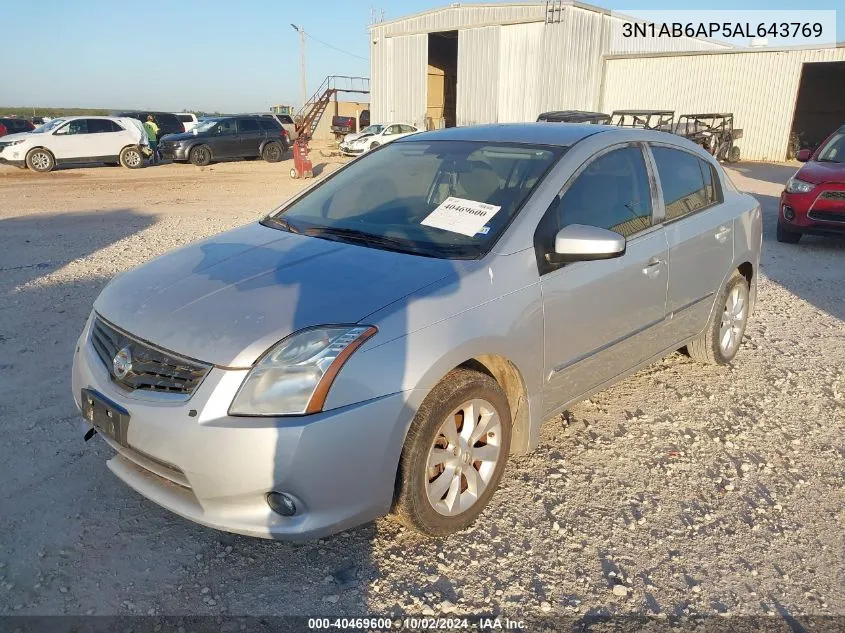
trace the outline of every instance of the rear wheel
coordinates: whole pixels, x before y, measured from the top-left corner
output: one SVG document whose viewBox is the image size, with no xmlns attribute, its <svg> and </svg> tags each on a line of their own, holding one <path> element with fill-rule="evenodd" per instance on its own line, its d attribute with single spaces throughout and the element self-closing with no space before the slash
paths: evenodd
<svg viewBox="0 0 845 633">
<path fill-rule="evenodd" d="M 781 222 L 778 222 L 776 232 L 776 238 L 778 242 L 793 244 L 795 244 L 799 242 L 801 238 L 801 233 L 799 232 L 792 231 L 784 227 Z"/>
<path fill-rule="evenodd" d="M 200 145 L 191 149 L 189 157 L 191 163 L 197 166 L 206 166 L 210 164 L 211 160 L 211 151 L 207 145 Z"/>
<path fill-rule="evenodd" d="M 701 336 L 687 345 L 688 354 L 693 360 L 709 364 L 724 365 L 733 360 L 737 353 L 746 327 L 750 306 L 748 281 L 736 270 L 719 294 L 711 318 L 705 331 Z"/>
<path fill-rule="evenodd" d="M 25 160 L 27 167 L 36 172 L 50 172 L 55 166 L 55 159 L 51 152 L 43 148 L 36 148 L 29 151 L 26 155 Z"/>
<path fill-rule="evenodd" d="M 430 392 L 419 409 L 408 432 L 399 465 L 393 512 L 393 517 L 411 528 L 431 536 L 445 536 L 467 527 L 480 515 L 494 493 L 503 474 L 510 448 L 511 430 L 510 411 L 506 396 L 496 381 L 486 374 L 461 368 L 452 371 Z"/>
<path fill-rule="evenodd" d="M 272 163 L 281 161 L 283 153 L 282 145 L 279 142 L 273 141 L 265 145 L 262 152 L 262 157 L 266 162 L 270 162 Z"/>
<path fill-rule="evenodd" d="M 730 163 L 734 163 L 739 162 L 741 157 L 740 148 L 736 146 L 732 146 L 729 151 L 727 157 L 727 161 Z"/>
<path fill-rule="evenodd" d="M 144 161 L 143 156 L 140 149 L 134 146 L 130 146 L 122 149 L 119 156 L 120 164 L 125 167 L 131 169 L 136 169 L 143 167 Z"/>
</svg>

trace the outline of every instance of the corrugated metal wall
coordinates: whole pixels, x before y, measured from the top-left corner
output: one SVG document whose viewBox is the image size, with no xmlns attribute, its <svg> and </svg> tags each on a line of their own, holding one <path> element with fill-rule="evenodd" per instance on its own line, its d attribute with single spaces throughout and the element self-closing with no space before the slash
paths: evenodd
<svg viewBox="0 0 845 633">
<path fill-rule="evenodd" d="M 608 50 L 610 54 L 693 51 L 714 50 L 722 50 L 730 46 L 707 40 L 686 37 L 672 38 L 626 38 L 623 34 L 623 24 L 628 21 L 615 16 L 604 16 L 610 26 L 610 40 Z"/>
<path fill-rule="evenodd" d="M 544 3 L 515 3 L 513 4 L 485 5 L 470 5 L 458 7 L 447 7 L 433 10 L 388 22 L 380 23 L 371 26 L 371 34 L 377 37 L 381 37 L 413 33 L 455 30 L 490 25 L 499 25 L 524 21 L 541 21 L 545 19 L 546 8 Z"/>
<path fill-rule="evenodd" d="M 538 112 L 538 99 L 540 83 L 537 79 L 537 73 L 529 70 L 541 60 L 543 34 L 545 25 L 540 23 L 507 26 L 500 30 L 500 40 L 498 76 L 498 122 L 518 122 L 535 120 Z"/>
<path fill-rule="evenodd" d="M 609 58 L 605 63 L 605 76 L 601 110 L 609 112 L 615 109 L 674 109 L 676 114 L 702 112 L 734 112 L 735 126 L 743 129 L 745 135 L 737 143 L 741 150 L 742 158 L 750 160 L 783 160 L 785 156 L 803 62 L 845 61 L 845 47 L 832 49 L 707 53 L 695 55 L 669 55 L 646 57 Z"/>
<path fill-rule="evenodd" d="M 420 126 L 424 124 L 426 108 L 428 49 L 428 34 L 420 34 L 392 38 L 392 99 L 390 105 L 390 116 L 385 120 L 405 122 Z"/>
<path fill-rule="evenodd" d="M 458 46 L 458 64 L 456 117 L 458 126 L 495 122 L 498 120 L 499 68 L 500 31 L 502 27 L 494 26 L 459 31 Z"/>
<path fill-rule="evenodd" d="M 371 122 L 385 121 L 392 118 L 391 113 L 393 98 L 392 65 L 392 52 L 393 38 L 375 38 L 371 37 L 370 46 L 370 54 L 371 66 L 370 75 L 371 79 L 370 83 L 371 89 L 370 99 L 371 107 Z"/>
</svg>

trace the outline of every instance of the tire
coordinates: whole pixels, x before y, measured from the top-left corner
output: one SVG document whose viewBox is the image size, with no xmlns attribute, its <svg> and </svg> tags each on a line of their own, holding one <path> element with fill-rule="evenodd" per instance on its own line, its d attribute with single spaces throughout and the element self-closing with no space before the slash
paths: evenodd
<svg viewBox="0 0 845 633">
<path fill-rule="evenodd" d="M 729 363 L 734 359 L 739 348 L 746 328 L 750 307 L 749 288 L 747 280 L 736 270 L 718 294 L 711 317 L 703 334 L 687 345 L 687 352 L 692 359 L 705 364 L 724 365 Z"/>
<path fill-rule="evenodd" d="M 369 147 L 369 151 L 371 151 L 375 149 L 381 145 L 377 142 L 375 141 L 371 143 L 371 144 Z"/>
<path fill-rule="evenodd" d="M 119 156 L 120 165 L 129 169 L 137 169 L 144 166 L 144 158 L 139 148 L 133 146 L 129 146 L 122 149 Z"/>
<path fill-rule="evenodd" d="M 210 148 L 206 145 L 199 145 L 192 148 L 189 153 L 189 161 L 196 166 L 206 166 L 210 164 L 212 159 Z"/>
<path fill-rule="evenodd" d="M 741 155 L 740 148 L 736 146 L 732 146 L 729 151 L 727 157 L 727 162 L 732 163 L 736 163 L 740 161 Z"/>
<path fill-rule="evenodd" d="M 452 371 L 429 393 L 418 411 L 408 431 L 398 467 L 392 518 L 419 532 L 431 536 L 445 536 L 466 528 L 480 515 L 494 493 L 502 477 L 510 449 L 511 431 L 510 409 L 505 394 L 496 381 L 487 374 L 460 368 Z M 485 422 L 487 431 L 483 431 L 484 444 L 477 440 L 470 445 L 464 436 L 481 426 L 466 427 L 463 412 L 473 406 L 476 419 Z M 472 488 L 478 490 L 482 483 L 481 494 L 473 495 Z M 443 460 L 431 462 L 439 457 Z"/>
<path fill-rule="evenodd" d="M 293 179 L 297 179 L 298 177 L 298 173 L 296 169 L 295 168 L 291 168 L 289 174 L 290 172 L 290 177 Z"/>
<path fill-rule="evenodd" d="M 49 150 L 42 148 L 35 148 L 26 153 L 25 162 L 28 168 L 36 172 L 45 173 L 51 171 L 55 166 L 55 158 Z"/>
<path fill-rule="evenodd" d="M 777 225 L 776 234 L 776 238 L 778 242 L 793 244 L 797 244 L 801 238 L 801 233 L 792 231 L 784 227 L 780 220 Z"/>
<path fill-rule="evenodd" d="M 282 145 L 279 142 L 273 141 L 266 144 L 262 150 L 262 158 L 267 162 L 273 163 L 281 161 L 284 153 Z"/>
</svg>

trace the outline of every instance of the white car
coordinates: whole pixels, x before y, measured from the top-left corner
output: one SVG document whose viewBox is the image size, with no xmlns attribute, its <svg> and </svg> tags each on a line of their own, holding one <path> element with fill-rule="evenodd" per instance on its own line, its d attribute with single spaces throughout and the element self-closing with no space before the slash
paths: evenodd
<svg viewBox="0 0 845 633">
<path fill-rule="evenodd" d="M 8 135 L 0 138 L 0 163 L 29 168 L 38 172 L 48 172 L 59 164 L 100 162 L 105 163 L 119 163 L 130 169 L 142 167 L 149 142 L 147 136 L 139 122 L 123 117 L 89 116 L 58 117 L 30 132 Z"/>
<path fill-rule="evenodd" d="M 370 125 L 357 135 L 348 135 L 340 145 L 340 151 L 345 155 L 359 155 L 397 139 L 423 130 L 410 124 L 393 123 L 384 125 Z M 375 131 L 365 134 L 364 132 L 371 129 Z M 349 140 L 349 136 L 358 137 Z"/>
<path fill-rule="evenodd" d="M 179 120 L 183 125 L 185 132 L 189 132 L 198 125 L 198 119 L 196 115 L 192 113 L 184 112 L 179 113 L 173 113 Z"/>
</svg>

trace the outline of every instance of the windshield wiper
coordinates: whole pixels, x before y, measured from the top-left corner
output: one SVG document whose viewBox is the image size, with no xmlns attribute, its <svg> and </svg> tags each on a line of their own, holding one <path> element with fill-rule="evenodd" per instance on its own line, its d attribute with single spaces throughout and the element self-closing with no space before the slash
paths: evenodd
<svg viewBox="0 0 845 633">
<path fill-rule="evenodd" d="M 355 229 L 335 227 L 313 227 L 305 230 L 304 234 L 319 237 L 324 236 L 342 238 L 340 239 L 377 247 L 382 247 L 391 250 L 398 250 L 404 252 L 417 253 L 418 251 L 412 244 L 406 241 L 368 233 Z"/>
<path fill-rule="evenodd" d="M 268 216 L 261 220 L 262 224 L 275 228 L 279 228 L 289 232 L 298 234 L 303 232 L 299 228 L 292 224 L 287 220 L 281 217 L 272 216 Z"/>
<path fill-rule="evenodd" d="M 827 158 L 819 158 L 818 160 L 817 158 L 817 162 L 827 162 L 840 164 L 843 162 L 838 160 Z"/>
</svg>

